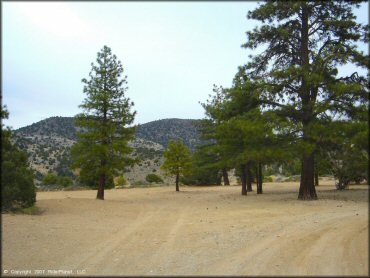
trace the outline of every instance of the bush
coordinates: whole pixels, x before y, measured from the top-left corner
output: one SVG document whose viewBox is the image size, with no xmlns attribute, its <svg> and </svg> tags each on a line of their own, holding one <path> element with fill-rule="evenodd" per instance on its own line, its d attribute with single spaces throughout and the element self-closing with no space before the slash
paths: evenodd
<svg viewBox="0 0 370 278">
<path fill-rule="evenodd" d="M 128 183 L 125 177 L 123 175 L 118 177 L 117 178 L 115 184 L 115 185 L 119 187 L 123 187 L 123 186 L 128 184 Z"/>
<path fill-rule="evenodd" d="M 163 183 L 163 179 L 157 175 L 155 174 L 148 174 L 145 179 L 146 179 L 147 182 L 152 183 L 152 182 L 157 183 Z"/>
<path fill-rule="evenodd" d="M 67 187 L 73 185 L 73 180 L 68 176 L 58 176 L 50 172 L 47 175 L 46 174 L 42 180 L 42 184 L 45 186 L 54 186 L 58 185 L 63 187 Z"/>
<path fill-rule="evenodd" d="M 45 175 L 42 181 L 43 185 L 56 185 L 58 182 L 58 178 L 55 174 L 51 173 L 47 173 L 49 174 Z"/>
<path fill-rule="evenodd" d="M 266 176 L 263 178 L 263 182 L 273 182 L 273 178 L 270 176 Z"/>
<path fill-rule="evenodd" d="M 58 179 L 57 183 L 62 186 L 64 187 L 68 187 L 74 184 L 73 183 L 73 182 L 71 178 L 67 176 L 60 176 L 62 177 L 58 177 Z"/>
</svg>

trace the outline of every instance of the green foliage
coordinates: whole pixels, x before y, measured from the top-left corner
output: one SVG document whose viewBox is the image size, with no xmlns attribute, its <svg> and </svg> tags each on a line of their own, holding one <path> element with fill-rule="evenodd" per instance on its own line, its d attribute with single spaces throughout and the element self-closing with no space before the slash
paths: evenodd
<svg viewBox="0 0 370 278">
<path fill-rule="evenodd" d="M 99 187 L 99 180 L 100 176 L 98 172 L 95 172 L 92 170 L 84 168 L 81 168 L 77 177 L 77 183 L 82 187 L 88 187 L 94 189 L 98 189 Z M 113 175 L 107 175 L 106 178 L 105 189 L 109 189 L 114 188 L 114 180 Z"/>
<path fill-rule="evenodd" d="M 252 81 L 244 76 L 242 70 L 235 76 L 232 88 L 214 87 L 215 95 L 203 105 L 208 119 L 202 122 L 202 129 L 201 127 L 202 138 L 209 141 L 203 146 L 212 157 L 207 164 L 208 168 L 215 167 L 219 170 L 224 169 L 236 168 L 237 172 L 241 175 L 241 168 L 246 168 L 246 172 L 249 176 L 248 181 L 254 180 L 254 169 L 259 163 L 266 164 L 284 160 L 287 147 L 284 135 L 288 132 L 283 121 L 279 121 L 272 111 L 262 111 L 261 106 L 261 98 L 258 83 Z"/>
<path fill-rule="evenodd" d="M 127 180 L 126 179 L 122 174 L 121 176 L 119 176 L 116 180 L 116 186 L 120 187 L 124 187 L 123 186 L 128 184 Z"/>
<path fill-rule="evenodd" d="M 17 149 L 10 141 L 11 135 L 10 129 L 5 129 L 2 125 L 1 133 L 2 147 L 2 151 L 1 158 L 2 156 L 1 171 L 1 181 L 2 195 L 1 210 L 4 211 L 32 206 L 36 200 L 35 186 L 33 182 L 33 172 L 28 168 L 27 157 L 25 153 Z M 5 107 L 1 107 L 1 119 L 7 118 L 9 115 Z"/>
<path fill-rule="evenodd" d="M 299 159 L 293 159 L 291 160 L 285 161 L 282 165 L 282 175 L 287 176 L 300 175 L 301 171 L 301 160 Z M 277 171 L 273 172 L 276 173 L 277 173 Z"/>
<path fill-rule="evenodd" d="M 263 45 L 265 50 L 253 56 L 248 64 L 241 68 L 241 77 L 252 79 L 259 91 L 261 105 L 266 110 L 273 110 L 276 116 L 287 121 L 295 135 L 290 140 L 291 145 L 299 151 L 299 156 L 302 160 L 302 179 L 299 199 L 315 199 L 316 195 L 313 183 L 314 153 L 318 151 L 318 143 L 321 132 L 326 128 L 326 123 L 334 119 L 354 119 L 358 114 L 368 110 L 368 79 L 365 75 L 355 72 L 345 76 L 339 76 L 339 67 L 349 63 L 356 64 L 359 68 L 368 69 L 368 56 L 358 49 L 356 42 L 361 41 L 366 42 L 369 26 L 356 23 L 352 8 L 359 5 L 359 1 L 299 1 L 293 4 L 289 1 L 269 1 L 263 3 L 256 9 L 248 13 L 248 19 L 260 20 L 262 24 L 251 31 L 247 32 L 247 41 L 243 46 L 252 50 Z M 336 135 L 332 133 L 329 138 Z"/>
<path fill-rule="evenodd" d="M 165 160 L 161 168 L 164 171 L 169 175 L 177 175 L 181 176 L 190 172 L 192 163 L 191 154 L 188 148 L 180 141 L 170 141 L 167 148 L 164 153 Z"/>
<path fill-rule="evenodd" d="M 46 185 L 57 185 L 58 183 L 58 177 L 54 174 L 49 172 L 49 173 L 45 175 L 42 181 L 43 184 Z"/>
<path fill-rule="evenodd" d="M 66 176 L 59 176 L 58 179 L 58 184 L 64 187 L 69 187 L 73 185 L 73 181 L 70 177 Z"/>
<path fill-rule="evenodd" d="M 20 208 L 14 209 L 13 208 L 12 213 L 20 214 L 33 215 L 38 215 L 42 214 L 43 211 L 39 208 L 38 207 L 33 205 L 33 206 L 28 207 L 24 208 Z"/>
<path fill-rule="evenodd" d="M 148 174 L 145 179 L 147 182 L 152 183 L 163 183 L 163 179 L 159 176 L 155 174 Z"/>
<path fill-rule="evenodd" d="M 55 174 L 51 172 L 50 172 L 44 176 L 42 180 L 42 184 L 46 186 L 57 186 L 68 187 L 72 185 L 73 185 L 73 181 L 70 177 L 66 176 L 58 176 Z"/>
<path fill-rule="evenodd" d="M 76 116 L 76 125 L 84 131 L 77 134 L 78 139 L 76 144 L 72 148 L 71 153 L 73 160 L 72 168 L 76 169 L 80 169 L 80 182 L 89 184 L 93 186 L 99 183 L 99 179 L 103 181 L 110 179 L 119 174 L 119 170 L 123 170 L 125 166 L 133 162 L 128 156 L 132 149 L 127 144 L 133 138 L 134 132 L 134 128 L 127 126 L 132 125 L 136 112 L 131 112 L 132 103 L 125 95 L 127 88 L 126 76 L 122 77 L 123 69 L 121 62 L 117 60 L 116 55 L 113 55 L 109 47 L 105 46 L 97 55 L 97 65 L 92 63 L 92 69 L 89 75 L 89 80 L 83 79 L 84 86 L 85 100 L 80 106 L 84 112 Z"/>
<path fill-rule="evenodd" d="M 273 178 L 270 176 L 264 176 L 263 178 L 263 182 L 273 182 Z"/>
<path fill-rule="evenodd" d="M 209 148 L 209 145 L 202 145 L 197 147 L 197 149 L 192 157 L 192 168 L 190 173 L 184 175 L 181 180 L 182 183 L 188 185 L 221 185 L 221 177 L 219 167 L 219 161 L 217 161 L 216 155 L 213 153 L 211 148 Z"/>
<path fill-rule="evenodd" d="M 332 174 L 338 179 L 339 183 L 345 186 L 349 184 L 350 181 L 354 181 L 357 183 L 364 179 L 368 180 L 368 172 L 369 150 L 368 140 L 369 136 L 368 126 L 366 122 L 362 121 L 334 121 L 326 125 L 326 132 L 329 132 L 333 134 L 331 140 L 321 140 L 321 157 L 325 158 L 330 165 Z"/>
</svg>

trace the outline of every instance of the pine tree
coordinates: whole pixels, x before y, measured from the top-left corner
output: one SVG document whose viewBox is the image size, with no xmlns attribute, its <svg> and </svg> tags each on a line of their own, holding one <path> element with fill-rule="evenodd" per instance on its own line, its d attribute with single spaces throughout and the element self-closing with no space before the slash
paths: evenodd
<svg viewBox="0 0 370 278">
<path fill-rule="evenodd" d="M 170 175 L 174 175 L 176 179 L 176 191 L 179 191 L 179 181 L 181 176 L 190 172 L 192 163 L 191 154 L 188 148 L 180 141 L 170 141 L 163 155 L 164 155 L 165 160 L 161 168 L 165 172 Z"/>
<path fill-rule="evenodd" d="M 81 79 L 84 84 L 84 91 L 86 97 L 80 107 L 84 112 L 76 116 L 76 126 L 80 127 L 82 130 L 78 135 L 77 143 L 73 146 L 71 153 L 74 161 L 72 167 L 81 169 L 79 174 L 89 176 L 99 176 L 98 185 L 97 199 L 104 200 L 104 189 L 108 180 L 112 179 L 114 175 L 118 175 L 118 171 L 123 169 L 126 164 L 133 162 L 127 156 L 131 151 L 128 145 L 129 140 L 133 139 L 134 131 L 134 127 L 127 127 L 132 124 L 136 113 L 131 111 L 133 104 L 125 95 L 127 88 L 127 76 L 122 76 L 124 70 L 120 61 L 118 61 L 116 55 L 113 55 L 109 47 L 105 46 L 97 55 L 96 64 L 92 63 L 92 68 L 88 79 Z"/>
<path fill-rule="evenodd" d="M 213 147 L 208 144 L 204 144 L 202 145 L 198 145 L 195 151 L 192 155 L 192 168 L 189 174 L 184 175 L 181 181 L 183 184 L 190 185 L 221 185 L 221 179 L 218 156 L 212 151 L 210 151 L 210 147 Z"/>
<path fill-rule="evenodd" d="M 1 198 L 1 210 L 4 211 L 33 206 L 36 200 L 36 189 L 33 181 L 34 177 L 32 172 L 28 167 L 27 157 L 26 153 L 16 148 L 11 142 L 11 130 L 2 125 L 1 130 L 1 141 L 2 145 L 1 156 Z M 9 114 L 5 106 L 1 108 L 1 119 L 7 119 Z"/>
<path fill-rule="evenodd" d="M 199 152 L 207 155 L 209 159 L 204 159 L 204 162 L 208 165 L 203 165 L 203 167 L 212 168 L 217 168 L 221 171 L 224 183 L 224 185 L 230 185 L 228 174 L 228 170 L 232 168 L 234 164 L 228 160 L 228 155 L 216 139 L 216 138 L 220 136 L 215 133 L 221 124 L 229 119 L 230 115 L 226 114 L 224 110 L 224 105 L 228 95 L 228 89 L 214 85 L 213 88 L 214 95 L 209 95 L 209 98 L 206 103 L 200 103 L 205 110 L 206 118 L 201 121 L 199 126 L 200 136 L 204 143 L 198 147 Z"/>
<path fill-rule="evenodd" d="M 248 13 L 248 18 L 261 21 L 262 25 L 247 33 L 248 40 L 244 47 L 252 49 L 264 45 L 262 52 L 253 56 L 251 60 L 245 67 L 245 75 L 259 83 L 261 90 L 261 98 L 265 107 L 276 111 L 279 116 L 289 119 L 292 124 L 298 127 L 297 132 L 301 139 L 300 143 L 302 159 L 301 180 L 298 198 L 304 200 L 317 199 L 314 183 L 314 159 L 316 148 L 316 144 L 313 133 L 323 118 L 340 117 L 350 117 L 356 111 L 358 104 L 368 100 L 368 91 L 366 78 L 355 72 L 347 76 L 339 76 L 338 69 L 341 65 L 352 63 L 364 68 L 368 68 L 368 56 L 357 49 L 356 41 L 367 41 L 368 33 L 368 27 L 357 23 L 351 7 L 358 6 L 361 1 L 267 1 L 254 10 Z"/>
<path fill-rule="evenodd" d="M 202 130 L 205 138 L 213 140 L 212 150 L 218 154 L 219 164 L 230 167 L 235 167 L 241 178 L 242 184 L 242 195 L 246 195 L 247 191 L 252 191 L 252 169 L 257 168 L 256 174 L 257 180 L 257 193 L 262 194 L 262 165 L 281 158 L 283 149 L 281 142 L 277 142 L 278 138 L 272 131 L 272 129 L 279 130 L 283 128 L 282 124 L 275 119 L 276 117 L 273 112 L 263 113 L 261 107 L 262 104 L 259 93 L 259 85 L 248 78 L 241 69 L 236 75 L 231 88 L 214 88 L 215 95 L 203 105 L 210 128 Z M 281 137 L 285 132 L 279 131 Z"/>
</svg>

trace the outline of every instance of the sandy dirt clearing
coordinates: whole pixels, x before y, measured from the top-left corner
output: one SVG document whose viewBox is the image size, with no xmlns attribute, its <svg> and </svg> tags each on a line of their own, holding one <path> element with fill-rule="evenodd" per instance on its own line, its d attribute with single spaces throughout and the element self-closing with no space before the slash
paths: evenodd
<svg viewBox="0 0 370 278">
<path fill-rule="evenodd" d="M 2 274 L 11 276 L 24 274 L 41 275 L 59 274 L 64 275 L 215 275 L 360 275 L 367 276 L 369 272 L 369 252 L 368 185 L 351 186 L 350 190 L 336 191 L 331 181 L 318 187 L 319 201 L 297 201 L 298 183 L 268 183 L 264 185 L 264 195 L 257 195 L 254 191 L 245 196 L 240 195 L 241 186 L 207 187 L 182 187 L 180 192 L 175 192 L 173 187 L 141 188 L 106 191 L 106 201 L 95 200 L 96 191 L 37 192 L 37 206 L 43 210 L 42 215 L 2 215 Z"/>
</svg>

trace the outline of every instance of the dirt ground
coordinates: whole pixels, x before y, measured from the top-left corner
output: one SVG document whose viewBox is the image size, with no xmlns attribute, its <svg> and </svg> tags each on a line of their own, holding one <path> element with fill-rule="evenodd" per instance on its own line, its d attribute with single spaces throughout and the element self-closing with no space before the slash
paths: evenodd
<svg viewBox="0 0 370 278">
<path fill-rule="evenodd" d="M 42 192 L 37 193 L 37 206 L 43 210 L 42 215 L 2 215 L 2 275 L 85 275 L 89 276 L 138 275 L 369 275 L 369 252 L 368 185 L 351 186 L 349 190 L 338 192 L 331 181 L 318 187 L 319 201 L 297 201 L 298 183 L 264 183 L 264 195 L 256 195 L 255 190 L 246 196 L 240 196 L 241 186 L 197 187 L 181 187 L 182 192 L 175 192 L 174 186 L 166 187 L 107 190 L 105 201 L 95 200 L 96 191 Z"/>
</svg>

